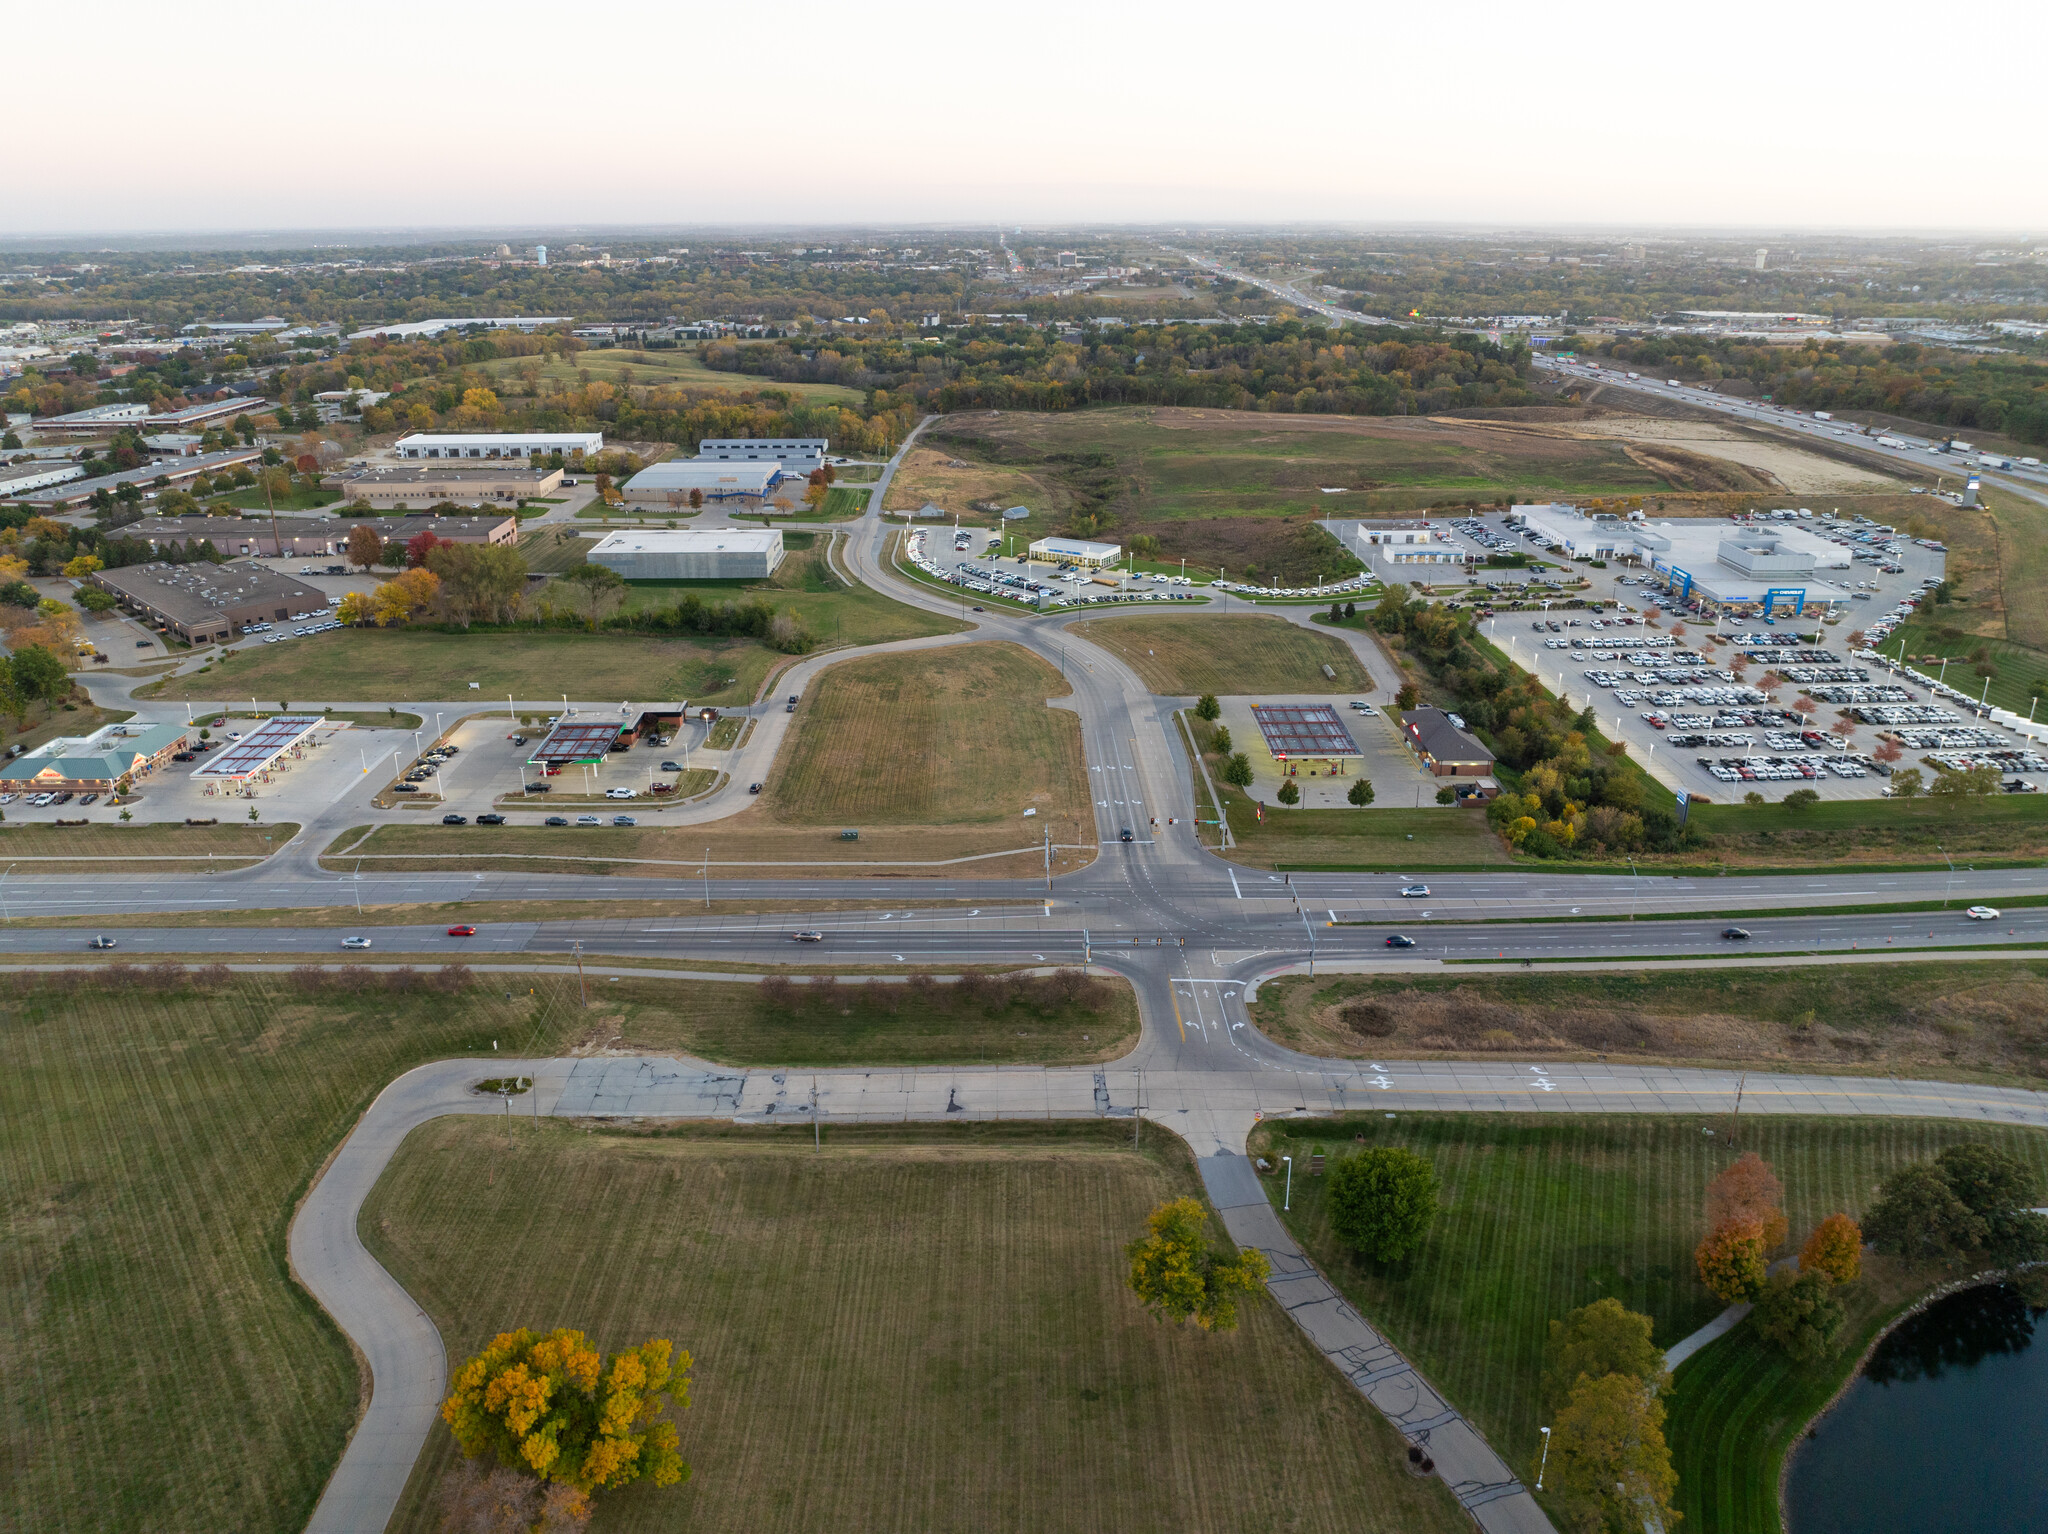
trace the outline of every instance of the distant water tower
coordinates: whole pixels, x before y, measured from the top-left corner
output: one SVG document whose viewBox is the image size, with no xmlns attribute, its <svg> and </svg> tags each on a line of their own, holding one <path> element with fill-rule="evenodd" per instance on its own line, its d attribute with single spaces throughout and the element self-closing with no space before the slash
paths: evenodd
<svg viewBox="0 0 2048 1534">
<path fill-rule="evenodd" d="M 535 246 L 535 259 L 538 266 L 543 267 L 547 266 L 547 247 L 543 244 Z"/>
</svg>

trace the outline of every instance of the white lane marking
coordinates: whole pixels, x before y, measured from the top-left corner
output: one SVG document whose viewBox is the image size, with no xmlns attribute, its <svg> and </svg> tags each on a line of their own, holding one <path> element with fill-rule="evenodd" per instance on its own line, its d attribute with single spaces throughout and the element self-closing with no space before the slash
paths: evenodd
<svg viewBox="0 0 2048 1534">
<path fill-rule="evenodd" d="M 1243 897 L 1233 868 L 1230 872 L 1230 877 L 1235 898 L 1242 900 Z"/>
</svg>

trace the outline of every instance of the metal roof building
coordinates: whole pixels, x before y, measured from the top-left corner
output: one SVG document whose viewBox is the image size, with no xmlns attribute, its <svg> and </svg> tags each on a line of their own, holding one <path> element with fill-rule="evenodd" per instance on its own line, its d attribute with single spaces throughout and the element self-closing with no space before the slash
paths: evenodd
<svg viewBox="0 0 2048 1534">
<path fill-rule="evenodd" d="M 628 580 L 728 580 L 767 579 L 785 558 L 781 529 L 768 529 L 707 529 L 620 531 L 609 534 L 588 552 L 587 562 L 611 568 Z"/>
<path fill-rule="evenodd" d="M 404 459 L 489 458 L 526 458 L 535 452 L 594 455 L 604 449 L 602 432 L 462 433 L 412 433 L 398 440 L 392 452 Z"/>
<path fill-rule="evenodd" d="M 1029 553 L 1035 559 L 1092 568 L 1112 566 L 1121 561 L 1120 545 L 1092 541 L 1047 537 L 1029 544 Z"/>
<path fill-rule="evenodd" d="M 829 439 L 704 439 L 699 442 L 696 459 L 701 462 L 774 462 L 787 474 L 804 477 L 821 467 L 829 448 Z"/>
<path fill-rule="evenodd" d="M 759 499 L 765 496 L 781 475 L 781 465 L 773 460 L 755 463 L 673 460 L 655 464 L 640 471 L 621 490 L 627 501 L 656 504 L 674 504 L 678 499 L 686 500 L 691 491 L 700 491 L 706 500 Z"/>
</svg>

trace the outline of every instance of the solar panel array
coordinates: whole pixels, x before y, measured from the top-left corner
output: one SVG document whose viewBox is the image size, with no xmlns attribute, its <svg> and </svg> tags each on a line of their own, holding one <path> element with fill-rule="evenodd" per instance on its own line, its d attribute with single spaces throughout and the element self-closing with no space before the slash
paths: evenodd
<svg viewBox="0 0 2048 1534">
<path fill-rule="evenodd" d="M 1301 757 L 1333 758 L 1363 756 L 1342 718 L 1328 705 L 1253 705 L 1253 714 L 1269 752 L 1276 758 Z"/>
</svg>

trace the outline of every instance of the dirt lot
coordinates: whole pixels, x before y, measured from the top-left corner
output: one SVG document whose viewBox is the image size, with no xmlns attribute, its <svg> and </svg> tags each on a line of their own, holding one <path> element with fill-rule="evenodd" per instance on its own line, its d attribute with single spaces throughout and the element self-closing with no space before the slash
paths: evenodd
<svg viewBox="0 0 2048 1534">
<path fill-rule="evenodd" d="M 1617 439 L 1630 445 L 1638 461 L 1652 467 L 1671 450 L 1741 466 L 1758 474 L 1765 485 L 1774 484 L 1791 494 L 1846 493 L 1881 493 L 1895 490 L 1901 482 L 1895 477 L 1768 440 L 1716 423 L 1627 414 L 1604 415 L 1579 427 L 1546 428 L 1594 440 Z"/>
</svg>

